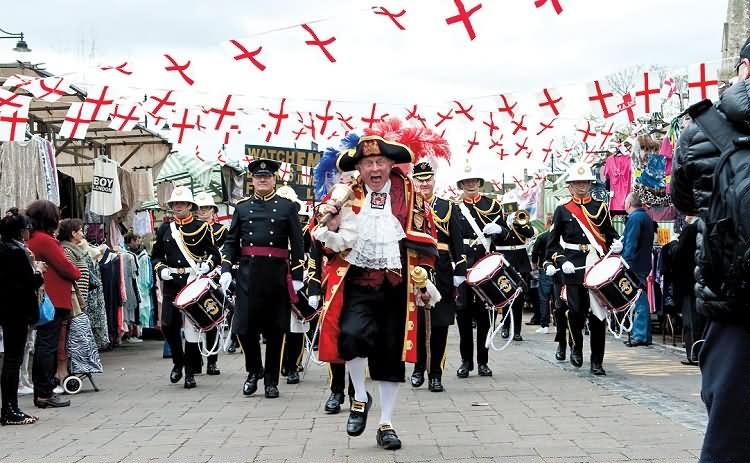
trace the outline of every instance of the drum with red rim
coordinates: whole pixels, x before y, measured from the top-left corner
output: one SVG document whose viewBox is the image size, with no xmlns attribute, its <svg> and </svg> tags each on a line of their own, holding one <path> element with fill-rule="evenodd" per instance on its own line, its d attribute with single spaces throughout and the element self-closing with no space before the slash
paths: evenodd
<svg viewBox="0 0 750 463">
<path fill-rule="evenodd" d="M 190 321 L 194 324 L 196 328 L 204 332 L 212 329 L 225 320 L 226 316 L 226 312 L 224 309 L 224 296 L 220 289 L 214 284 L 210 277 L 203 276 L 186 285 L 177 295 L 174 300 L 173 305 L 183 312 Z"/>
<path fill-rule="evenodd" d="M 509 266 L 502 254 L 498 253 L 491 253 L 476 262 L 468 271 L 466 277 L 466 282 L 479 296 L 486 304 L 495 309 L 501 309 L 511 302 L 513 297 L 522 284 L 520 275 Z"/>
<path fill-rule="evenodd" d="M 633 304 L 638 296 L 641 285 L 637 277 L 621 256 L 612 255 L 603 258 L 586 271 L 584 278 L 584 285 L 599 302 L 610 311 L 619 312 L 626 310 Z"/>
</svg>

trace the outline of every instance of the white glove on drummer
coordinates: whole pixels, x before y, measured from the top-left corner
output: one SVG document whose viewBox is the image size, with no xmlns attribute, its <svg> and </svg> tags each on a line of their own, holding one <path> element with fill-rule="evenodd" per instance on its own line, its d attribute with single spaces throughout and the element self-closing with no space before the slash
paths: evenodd
<svg viewBox="0 0 750 463">
<path fill-rule="evenodd" d="M 320 301 L 320 296 L 316 295 L 315 295 L 308 297 L 308 303 L 311 308 L 316 309 L 318 308 Z"/>
<path fill-rule="evenodd" d="M 489 235 L 500 234 L 504 231 L 503 230 L 502 226 L 498 225 L 497 223 L 491 222 L 487 224 L 486 224 L 483 229 L 483 234 L 485 235 Z"/>
<path fill-rule="evenodd" d="M 301 281 L 297 280 L 293 280 L 292 283 L 294 291 L 296 292 L 300 290 L 304 287 L 304 283 Z"/>
<path fill-rule="evenodd" d="M 453 276 L 453 283 L 454 287 L 458 287 L 465 282 L 466 278 L 465 276 Z"/>
<path fill-rule="evenodd" d="M 569 261 L 565 261 L 567 262 L 564 262 L 561 268 L 564 274 L 574 274 L 576 270 L 575 271 L 575 267 L 573 263 Z"/>
<path fill-rule="evenodd" d="M 166 281 L 171 280 L 173 279 L 172 274 L 169 268 L 163 268 L 160 272 L 160 277 L 162 281 Z"/>
<path fill-rule="evenodd" d="M 506 223 L 508 226 L 509 227 L 513 227 L 513 224 L 515 220 L 516 214 L 516 212 L 513 212 L 509 214 L 506 219 Z"/>
<path fill-rule="evenodd" d="M 610 249 L 613 254 L 619 254 L 623 251 L 623 247 L 624 247 L 621 239 L 614 240 L 611 246 Z"/>
<path fill-rule="evenodd" d="M 219 283 L 223 290 L 226 292 L 231 284 L 232 280 L 232 276 L 230 272 L 226 272 L 222 273 L 219 279 Z"/>
<path fill-rule="evenodd" d="M 557 271 L 555 267 L 554 266 L 550 264 L 551 265 L 547 265 L 545 269 L 545 274 L 550 277 L 554 276 Z"/>
<path fill-rule="evenodd" d="M 210 265 L 206 262 L 202 262 L 198 264 L 198 271 L 200 275 L 204 275 L 210 272 L 212 270 L 211 269 Z"/>
</svg>

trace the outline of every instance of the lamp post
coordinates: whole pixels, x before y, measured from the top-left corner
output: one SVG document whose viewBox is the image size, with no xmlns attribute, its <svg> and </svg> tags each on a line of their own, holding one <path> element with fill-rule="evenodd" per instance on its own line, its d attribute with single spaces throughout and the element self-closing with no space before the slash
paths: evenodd
<svg viewBox="0 0 750 463">
<path fill-rule="evenodd" d="M 31 52 L 31 50 L 24 39 L 24 33 L 12 33 L 4 30 L 0 28 L 0 39 L 6 39 L 4 38 L 14 39 L 18 39 L 16 46 L 12 49 L 17 52 Z"/>
</svg>

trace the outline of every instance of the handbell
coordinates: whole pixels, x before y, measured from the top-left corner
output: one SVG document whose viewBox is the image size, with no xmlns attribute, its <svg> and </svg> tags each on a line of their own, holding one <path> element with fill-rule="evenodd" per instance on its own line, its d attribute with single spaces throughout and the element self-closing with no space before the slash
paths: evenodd
<svg viewBox="0 0 750 463">
<path fill-rule="evenodd" d="M 426 283 L 428 279 L 428 274 L 426 270 L 422 267 L 416 266 L 411 270 L 410 275 L 411 278 L 414 283 L 415 287 L 421 290 L 422 289 L 426 288 L 427 284 Z"/>
<path fill-rule="evenodd" d="M 334 203 L 339 207 L 341 207 L 354 198 L 354 192 L 348 184 L 342 183 L 337 183 L 332 188 L 329 201 Z M 325 225 L 335 214 L 329 212 L 321 216 L 318 221 L 320 225 Z"/>
</svg>

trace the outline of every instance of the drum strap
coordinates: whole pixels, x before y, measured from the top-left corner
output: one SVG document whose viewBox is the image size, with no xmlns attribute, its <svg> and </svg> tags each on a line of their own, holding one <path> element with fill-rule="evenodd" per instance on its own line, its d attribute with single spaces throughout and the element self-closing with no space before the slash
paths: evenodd
<svg viewBox="0 0 750 463">
<path fill-rule="evenodd" d="M 605 254 L 601 246 L 598 242 L 594 237 L 590 229 L 583 224 L 579 218 L 575 215 L 571 214 L 578 224 L 582 230 L 587 239 L 588 239 L 589 243 L 597 253 L 599 257 L 603 256 Z"/>
<path fill-rule="evenodd" d="M 185 247 L 185 244 L 181 234 L 177 228 L 175 222 L 170 223 L 170 229 L 174 240 L 183 256 L 191 269 L 193 270 L 193 274 L 187 278 L 189 283 L 194 280 L 199 273 L 196 262 L 191 258 Z"/>
<path fill-rule="evenodd" d="M 480 243 L 484 246 L 486 252 L 489 253 L 490 249 L 489 240 L 486 238 L 476 222 L 475 219 L 466 206 L 462 201 L 459 205 L 459 208 L 466 219 L 470 225 Z"/>
</svg>

